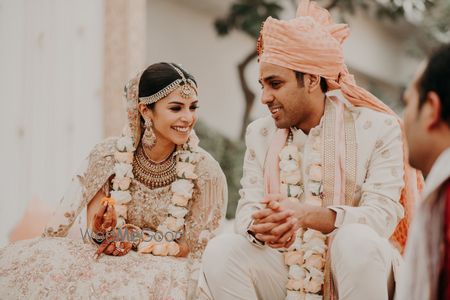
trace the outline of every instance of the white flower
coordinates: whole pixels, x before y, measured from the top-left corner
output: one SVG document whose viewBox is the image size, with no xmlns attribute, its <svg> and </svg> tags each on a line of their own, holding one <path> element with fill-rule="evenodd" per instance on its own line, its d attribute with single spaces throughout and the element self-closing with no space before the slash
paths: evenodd
<svg viewBox="0 0 450 300">
<path fill-rule="evenodd" d="M 321 254 L 312 254 L 312 252 L 307 253 L 309 254 L 307 257 L 305 253 L 305 261 L 304 266 L 310 268 L 312 267 L 319 270 L 323 269 L 323 268 L 325 264 L 325 260 L 322 256 Z"/>
<path fill-rule="evenodd" d="M 117 140 L 117 142 L 116 146 L 119 151 L 123 152 L 125 151 L 130 152 L 135 150 L 135 147 L 133 146 L 133 142 L 130 136 L 123 136 Z"/>
<path fill-rule="evenodd" d="M 114 154 L 115 160 L 120 163 L 124 163 L 131 164 L 133 161 L 133 153 L 129 152 L 122 152 L 116 151 Z"/>
<path fill-rule="evenodd" d="M 291 265 L 289 268 L 289 276 L 291 279 L 298 280 L 303 280 L 306 276 L 306 274 L 305 270 L 301 267 L 297 265 Z"/>
<path fill-rule="evenodd" d="M 185 207 L 171 206 L 168 211 L 170 214 L 176 218 L 184 218 L 187 213 L 188 213 L 188 209 L 184 208 Z"/>
<path fill-rule="evenodd" d="M 302 243 L 301 238 L 297 238 L 293 244 L 288 248 L 288 252 L 289 251 L 299 250 L 302 249 Z"/>
<path fill-rule="evenodd" d="M 177 161 L 180 162 L 184 162 L 194 164 L 198 162 L 199 158 L 199 156 L 195 153 L 189 151 L 179 150 L 177 156 Z"/>
<path fill-rule="evenodd" d="M 132 199 L 131 195 L 129 191 L 112 191 L 111 194 L 111 198 L 113 198 L 116 202 L 118 204 L 122 204 L 120 205 L 127 204 Z"/>
<path fill-rule="evenodd" d="M 123 191 L 128 189 L 131 183 L 131 179 L 127 177 L 121 177 L 115 176 L 112 181 L 113 185 L 113 189 L 117 191 L 119 189 Z"/>
<path fill-rule="evenodd" d="M 120 215 L 117 219 L 116 227 L 119 228 L 120 228 L 127 223 L 125 219 L 123 218 L 125 217 L 120 217 Z"/>
<path fill-rule="evenodd" d="M 309 161 L 317 164 L 321 164 L 322 158 L 321 152 L 319 151 L 313 151 L 313 153 L 312 151 L 308 157 Z"/>
<path fill-rule="evenodd" d="M 280 179 L 282 183 L 289 184 L 297 185 L 301 180 L 301 173 L 299 169 L 298 169 L 293 172 L 285 173 L 287 172 L 280 172 Z"/>
<path fill-rule="evenodd" d="M 199 140 L 199 139 L 193 130 L 192 130 L 189 137 L 188 144 L 191 149 L 195 149 L 198 148 Z"/>
<path fill-rule="evenodd" d="M 195 179 L 198 177 L 195 173 L 195 165 L 191 164 L 192 163 L 181 162 L 177 162 L 176 167 L 177 177 L 181 178 L 190 179 Z"/>
<path fill-rule="evenodd" d="M 315 151 L 320 151 L 321 147 L 321 140 L 318 136 L 318 138 L 315 138 L 312 144 L 312 149 Z"/>
<path fill-rule="evenodd" d="M 163 223 L 166 227 L 172 231 L 177 232 L 184 228 L 184 219 L 180 218 L 168 217 L 164 220 L 164 223 Z"/>
<path fill-rule="evenodd" d="M 323 187 L 321 182 L 315 181 L 309 181 L 308 184 L 308 189 L 311 193 L 311 194 L 315 196 L 319 196 L 323 191 Z"/>
<path fill-rule="evenodd" d="M 309 257 L 310 253 L 309 255 L 310 252 L 314 254 L 318 253 L 319 254 L 324 254 L 327 248 L 326 244 L 321 240 L 316 238 L 304 243 L 302 246 L 302 251 L 303 249 L 305 253 L 305 257 L 307 254 Z"/>
<path fill-rule="evenodd" d="M 327 239 L 326 235 L 319 231 L 311 229 L 307 229 L 303 234 L 303 239 L 306 243 L 314 238 L 318 238 L 324 241 Z"/>
<path fill-rule="evenodd" d="M 116 163 L 114 167 L 114 173 L 115 173 L 117 177 L 126 177 L 133 178 L 132 165 L 130 164 L 120 163 Z"/>
<path fill-rule="evenodd" d="M 158 233 L 161 234 L 162 234 L 163 238 L 167 235 L 165 234 L 172 231 L 167 227 L 165 223 L 163 224 L 159 224 L 157 228 Z"/>
<path fill-rule="evenodd" d="M 311 280 L 314 280 L 320 283 L 321 284 L 323 284 L 325 279 L 324 274 L 323 272 L 313 267 L 310 267 L 306 268 L 308 272 L 310 277 L 311 277 Z"/>
<path fill-rule="evenodd" d="M 298 169 L 299 167 L 299 163 L 294 160 L 281 160 L 279 163 L 280 170 L 284 172 L 292 172 Z"/>
<path fill-rule="evenodd" d="M 182 196 L 186 198 L 192 198 L 193 188 L 194 186 L 192 182 L 188 180 L 184 179 L 178 179 L 171 184 L 171 189 L 173 193 Z"/>
<path fill-rule="evenodd" d="M 288 290 L 286 300 L 305 300 L 305 293 L 297 291 L 294 291 Z"/>
<path fill-rule="evenodd" d="M 286 287 L 287 289 L 292 291 L 293 290 L 297 291 L 301 290 L 304 286 L 304 280 L 297 280 L 289 279 L 287 284 Z"/>
<path fill-rule="evenodd" d="M 306 293 L 305 296 L 304 300 L 323 300 L 323 296 L 321 295 L 314 294 L 308 293 Z"/>
<path fill-rule="evenodd" d="M 303 194 L 303 190 L 302 189 L 299 185 L 294 185 L 290 184 L 287 186 L 288 190 L 287 196 L 290 197 L 298 198 Z"/>
<path fill-rule="evenodd" d="M 300 159 L 299 152 L 297 147 L 293 145 L 289 145 L 285 147 L 284 147 L 280 153 L 279 156 L 281 161 L 285 160 L 283 161 L 291 160 L 300 161 Z"/>
<path fill-rule="evenodd" d="M 127 216 L 127 206 L 125 205 L 115 205 L 115 207 L 116 213 L 118 217 L 122 217 L 126 218 Z"/>
<path fill-rule="evenodd" d="M 317 164 L 312 164 L 314 165 L 311 165 L 309 173 L 309 179 L 313 181 L 319 182 L 322 181 L 322 169 L 321 165 Z"/>
<path fill-rule="evenodd" d="M 184 207 L 188 204 L 189 198 L 185 197 L 175 194 L 173 194 L 172 199 L 172 204 L 179 206 Z"/>
<path fill-rule="evenodd" d="M 313 278 L 310 278 L 312 279 L 306 282 L 305 283 L 304 288 L 306 292 L 311 293 L 317 293 L 321 291 L 323 283 L 322 283 L 317 280 Z"/>
<path fill-rule="evenodd" d="M 285 253 L 284 254 L 284 258 L 285 264 L 290 266 L 295 264 L 299 265 L 303 263 L 303 253 L 300 251 L 289 251 Z"/>
</svg>

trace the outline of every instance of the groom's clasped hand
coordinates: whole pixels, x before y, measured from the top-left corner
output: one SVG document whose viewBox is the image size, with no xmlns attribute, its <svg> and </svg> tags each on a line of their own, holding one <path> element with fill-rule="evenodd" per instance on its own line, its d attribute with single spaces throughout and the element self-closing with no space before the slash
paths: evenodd
<svg viewBox="0 0 450 300">
<path fill-rule="evenodd" d="M 254 233 L 256 238 L 273 248 L 289 248 L 295 240 L 296 231 L 301 227 L 299 226 L 298 213 L 300 208 L 298 204 L 278 194 L 269 194 L 261 201 L 263 208 L 252 214 L 253 224 L 249 229 Z"/>
</svg>

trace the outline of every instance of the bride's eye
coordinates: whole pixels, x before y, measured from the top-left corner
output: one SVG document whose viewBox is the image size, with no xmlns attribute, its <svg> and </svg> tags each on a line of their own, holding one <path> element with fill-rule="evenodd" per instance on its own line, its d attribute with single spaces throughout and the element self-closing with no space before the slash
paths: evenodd
<svg viewBox="0 0 450 300">
<path fill-rule="evenodd" d="M 169 109 L 175 112 L 177 112 L 181 110 L 181 107 L 180 106 L 176 106 L 174 107 L 170 107 Z"/>
<path fill-rule="evenodd" d="M 198 105 L 194 105 L 189 108 L 192 110 L 196 110 L 200 107 Z"/>
</svg>

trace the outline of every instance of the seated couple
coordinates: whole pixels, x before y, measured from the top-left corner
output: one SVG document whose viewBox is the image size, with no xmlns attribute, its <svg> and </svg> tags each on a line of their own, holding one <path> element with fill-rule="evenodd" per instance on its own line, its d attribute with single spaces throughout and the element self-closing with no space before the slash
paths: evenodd
<svg viewBox="0 0 450 300">
<path fill-rule="evenodd" d="M 264 24 L 259 40 L 260 82 L 263 89 L 261 102 L 270 109 L 271 115 L 257 120 L 248 127 L 246 138 L 247 149 L 244 160 L 242 185 L 235 223 L 236 234 L 216 235 L 227 206 L 227 187 L 225 177 L 217 162 L 201 147 L 193 129 L 197 119 L 197 84 L 194 77 L 177 65 L 170 63 L 153 64 L 126 84 L 125 93 L 128 121 L 120 137 L 110 138 L 97 145 L 74 177 L 70 187 L 42 237 L 15 243 L 0 250 L 0 289 L 6 298 L 39 298 L 44 297 L 87 298 L 214 299 L 392 299 L 396 274 L 405 242 L 411 207 L 422 177 L 408 165 L 400 120 L 385 104 L 357 85 L 343 62 L 342 44 L 348 34 L 347 25 L 333 23 L 328 12 L 310 1 L 301 1 L 296 19 L 281 21 L 269 17 Z M 80 242 L 80 227 L 83 235 L 87 243 Z M 79 240 L 66 237 L 77 234 Z"/>
</svg>

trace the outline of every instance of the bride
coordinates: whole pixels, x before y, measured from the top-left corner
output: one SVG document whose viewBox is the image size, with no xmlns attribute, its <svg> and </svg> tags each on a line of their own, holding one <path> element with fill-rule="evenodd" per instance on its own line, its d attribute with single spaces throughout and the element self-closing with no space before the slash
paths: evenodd
<svg viewBox="0 0 450 300">
<path fill-rule="evenodd" d="M 102 298 L 190 299 L 194 297 L 199 275 L 200 259 L 207 242 L 213 237 L 226 210 L 227 198 L 227 187 L 224 175 L 217 162 L 206 152 L 198 146 L 198 140 L 193 130 L 197 117 L 198 100 L 196 80 L 178 65 L 167 63 L 158 63 L 150 66 L 141 74 L 130 80 L 125 89 L 127 104 L 128 123 L 120 137 L 109 138 L 96 146 L 91 152 L 81 168 L 73 178 L 70 187 L 46 228 L 43 237 L 17 242 L 0 250 L 0 290 L 4 298 Z"/>
</svg>

